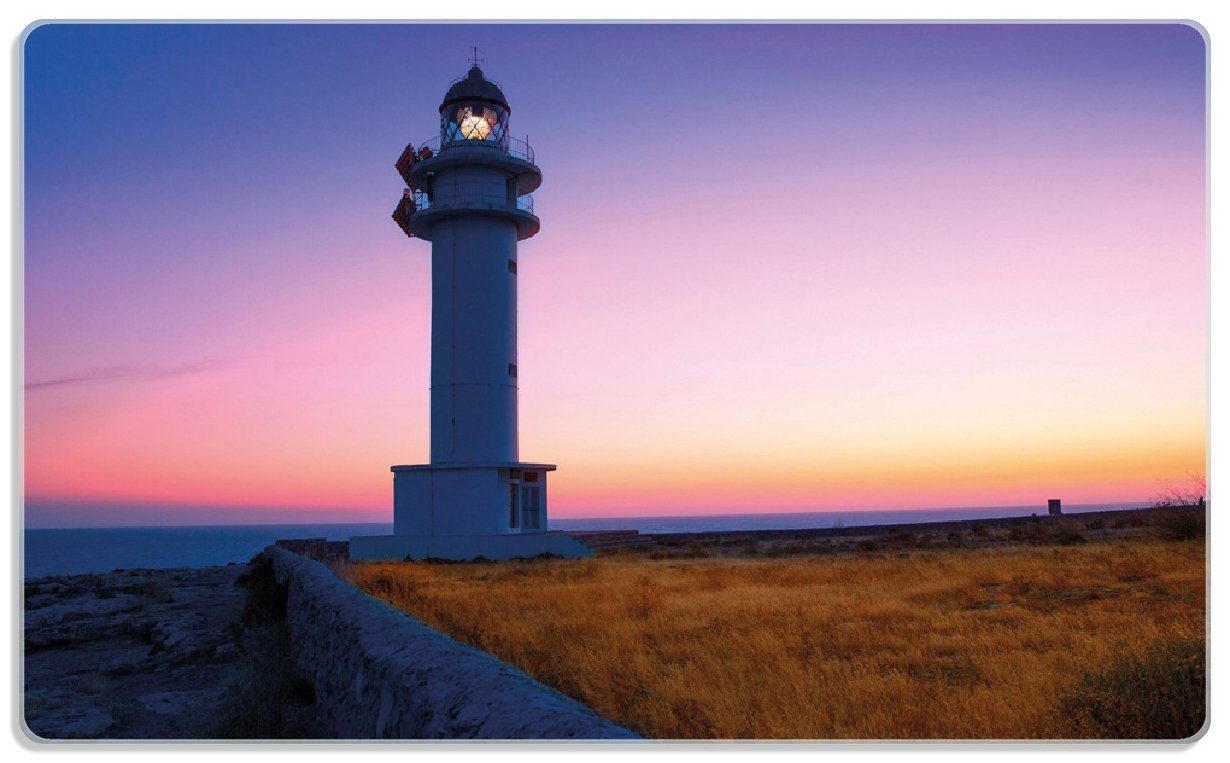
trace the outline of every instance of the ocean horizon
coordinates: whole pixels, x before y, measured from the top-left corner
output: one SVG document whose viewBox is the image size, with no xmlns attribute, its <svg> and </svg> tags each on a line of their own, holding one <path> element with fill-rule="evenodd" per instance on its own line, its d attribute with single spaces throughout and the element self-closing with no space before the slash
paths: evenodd
<svg viewBox="0 0 1230 763">
<path fill-rule="evenodd" d="M 246 562 L 263 548 L 282 538 L 324 538 L 341 541 L 355 535 L 391 534 L 392 522 L 384 523 L 304 523 L 232 525 L 137 526 L 74 528 L 36 528 L 24 530 L 24 578 L 111 572 L 116 569 L 204 567 Z M 551 518 L 550 529 L 566 531 L 637 530 L 643 533 L 683 533 L 725 531 L 819 529 L 975 519 L 988 519 L 1045 514 L 1046 506 L 1025 506 L 707 515 L 573 518 Z M 1148 507 L 1148 501 L 1064 505 L 1065 514 Z"/>
</svg>

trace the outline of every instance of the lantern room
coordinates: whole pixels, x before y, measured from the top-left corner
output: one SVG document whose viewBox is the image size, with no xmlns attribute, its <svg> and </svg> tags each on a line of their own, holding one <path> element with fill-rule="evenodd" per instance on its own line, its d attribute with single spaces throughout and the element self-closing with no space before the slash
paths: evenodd
<svg viewBox="0 0 1230 763">
<path fill-rule="evenodd" d="M 509 114 L 511 110 L 499 86 L 484 77 L 482 70 L 476 65 L 469 70 L 467 76 L 453 83 L 440 106 L 441 124 L 440 142 L 442 147 L 452 143 L 463 141 L 488 142 L 504 148 L 507 144 Z"/>
</svg>

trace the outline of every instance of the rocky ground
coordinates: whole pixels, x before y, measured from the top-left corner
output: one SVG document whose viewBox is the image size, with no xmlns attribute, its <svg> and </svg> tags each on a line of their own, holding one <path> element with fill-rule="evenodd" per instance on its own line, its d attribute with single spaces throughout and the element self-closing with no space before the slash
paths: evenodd
<svg viewBox="0 0 1230 763">
<path fill-rule="evenodd" d="M 162 739 L 211 737 L 217 718 L 209 712 L 226 695 L 230 667 L 238 655 L 237 638 L 246 590 L 235 585 L 247 564 L 198 569 L 126 570 L 104 574 L 30 579 L 25 582 L 25 722 L 34 733 L 46 739 L 97 738 Z"/>
</svg>

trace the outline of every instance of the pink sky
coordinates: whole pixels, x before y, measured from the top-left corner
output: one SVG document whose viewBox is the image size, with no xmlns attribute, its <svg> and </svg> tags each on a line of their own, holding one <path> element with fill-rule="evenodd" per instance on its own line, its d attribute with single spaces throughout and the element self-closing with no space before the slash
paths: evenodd
<svg viewBox="0 0 1230 763">
<path fill-rule="evenodd" d="M 568 52 L 543 46 L 537 62 L 491 68 L 513 102 L 514 132 L 530 132 L 547 180 L 536 198 L 544 228 L 519 251 L 521 456 L 559 464 L 551 486 L 555 517 L 1034 504 L 1143 500 L 1205 468 L 1207 325 L 1203 46 L 1163 25 L 1157 35 L 1048 37 L 1049 64 L 1036 66 L 1036 43 L 984 45 L 972 28 L 903 42 L 895 55 L 861 69 L 874 42 L 858 36 L 796 73 L 797 103 L 757 65 L 721 71 L 721 39 L 688 38 L 702 83 L 696 104 L 677 107 L 698 132 L 643 130 L 664 112 L 608 78 L 544 83 L 534 68 Z M 73 183 L 63 180 L 71 134 L 28 146 L 25 444 L 26 502 L 81 504 L 56 521 L 123 524 L 127 505 L 157 504 L 179 519 L 387 520 L 391 515 L 391 464 L 427 461 L 429 245 L 405 240 L 387 216 L 401 189 L 390 165 L 406 141 L 431 135 L 437 102 L 456 66 L 446 67 L 375 114 L 355 104 L 320 118 L 343 125 L 281 132 L 260 122 L 215 139 L 214 161 L 201 162 L 172 123 L 195 116 L 169 107 L 151 126 L 118 109 L 110 116 L 133 144 L 109 143 Z M 611 151 L 551 120 L 550 102 L 584 99 L 586 92 L 626 106 L 604 128 L 621 139 Z M 87 120 L 98 107 L 33 94 L 27 131 L 64 108 Z M 808 126 L 806 140 L 772 140 L 757 126 L 781 108 Z M 57 66 L 59 44 L 27 51 L 29 66 Z M 265 93 L 286 108 L 318 109 L 307 97 Z M 787 33 L 801 61 L 811 61 L 798 29 Z M 932 80 L 913 73 L 922 60 L 942 70 Z M 730 90 L 716 111 L 710 79 Z M 1123 53 L 1091 74 L 1087 59 Z M 99 56 L 127 60 L 103 38 Z M 632 43 L 611 34 L 611 57 Z M 1196 63 L 1175 65 L 1170 45 Z M 829 93 L 837 73 L 854 82 Z M 117 90 L 144 86 L 117 75 Z M 67 87 L 58 78 L 26 88 Z M 207 58 L 216 45 L 183 53 Z"/>
</svg>

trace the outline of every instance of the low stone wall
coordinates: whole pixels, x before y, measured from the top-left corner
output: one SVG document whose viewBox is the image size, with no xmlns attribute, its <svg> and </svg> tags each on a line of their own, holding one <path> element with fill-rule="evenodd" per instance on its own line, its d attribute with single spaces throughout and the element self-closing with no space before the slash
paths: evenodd
<svg viewBox="0 0 1230 763">
<path fill-rule="evenodd" d="M 287 588 L 287 625 L 294 662 L 301 675 L 314 684 L 318 717 L 331 737 L 351 739 L 446 739 L 469 738 L 504 739 L 635 739 L 637 735 L 597 716 L 588 708 L 485 653 L 462 644 L 344 582 L 323 565 L 272 545 L 260 555 L 271 562 L 276 581 Z"/>
</svg>

